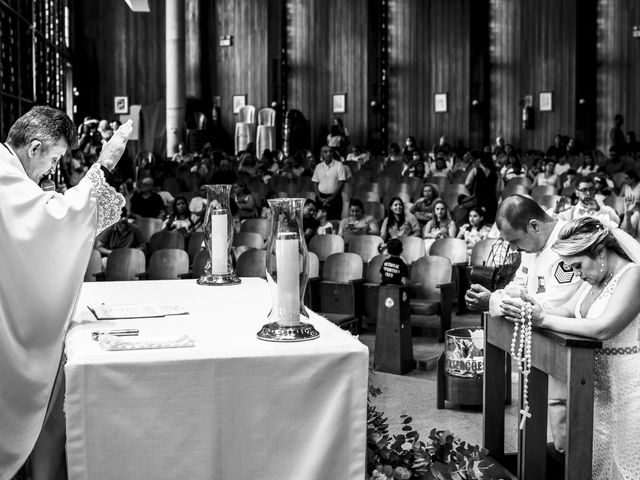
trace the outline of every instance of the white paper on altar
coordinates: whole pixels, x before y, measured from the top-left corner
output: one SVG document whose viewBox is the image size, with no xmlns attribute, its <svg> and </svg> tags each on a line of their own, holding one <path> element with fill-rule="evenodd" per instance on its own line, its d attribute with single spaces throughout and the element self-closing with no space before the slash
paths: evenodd
<svg viewBox="0 0 640 480">
<path fill-rule="evenodd" d="M 178 305 L 139 304 L 100 304 L 98 305 L 87 305 L 87 307 L 95 316 L 99 320 L 138 318 L 161 317 L 167 315 L 179 315 L 188 313 L 187 309 Z"/>
<path fill-rule="evenodd" d="M 77 324 L 67 336 L 66 388 L 67 450 L 70 480 L 155 479 L 268 478 L 306 480 L 333 478 L 362 480 L 365 471 L 366 405 L 368 370 L 368 351 L 354 337 L 311 312 L 310 321 L 321 334 L 318 340 L 284 345 L 256 339 L 271 307 L 271 295 L 265 281 L 255 278 L 242 278 L 242 285 L 231 287 L 202 287 L 189 280 L 85 284 L 80 299 L 81 305 L 99 300 L 125 302 L 136 299 L 172 301 L 175 297 L 190 310 L 190 316 L 107 321 L 100 322 L 100 327 L 139 329 L 141 335 L 189 334 L 197 341 L 194 348 L 106 352 L 89 338 L 96 325 L 87 309 L 78 309 Z"/>
</svg>

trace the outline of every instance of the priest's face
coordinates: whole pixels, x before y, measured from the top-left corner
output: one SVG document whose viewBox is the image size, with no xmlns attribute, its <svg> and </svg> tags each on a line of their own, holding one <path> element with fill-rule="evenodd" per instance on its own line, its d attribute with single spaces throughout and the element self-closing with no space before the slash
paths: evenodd
<svg viewBox="0 0 640 480">
<path fill-rule="evenodd" d="M 65 139 L 62 138 L 57 140 L 32 140 L 28 148 L 28 162 L 25 166 L 26 173 L 31 179 L 37 183 L 46 175 L 54 172 L 58 162 L 64 155 L 68 148 L 68 145 Z"/>
</svg>

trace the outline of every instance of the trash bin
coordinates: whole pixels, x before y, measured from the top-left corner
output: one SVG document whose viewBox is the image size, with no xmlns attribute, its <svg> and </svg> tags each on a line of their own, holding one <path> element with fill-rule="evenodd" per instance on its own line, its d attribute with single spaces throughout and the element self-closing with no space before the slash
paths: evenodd
<svg viewBox="0 0 640 480">
<path fill-rule="evenodd" d="M 445 349 L 438 362 L 437 391 L 437 409 L 443 409 L 446 401 L 455 404 L 469 406 L 481 406 L 483 402 L 484 342 L 484 330 L 480 327 L 450 329 L 445 332 Z"/>
<path fill-rule="evenodd" d="M 477 376 L 482 376 L 484 371 L 484 329 L 477 327 L 478 328 L 459 328 L 451 329 L 445 332 L 445 371 L 447 375 L 463 378 L 473 378 Z"/>
</svg>

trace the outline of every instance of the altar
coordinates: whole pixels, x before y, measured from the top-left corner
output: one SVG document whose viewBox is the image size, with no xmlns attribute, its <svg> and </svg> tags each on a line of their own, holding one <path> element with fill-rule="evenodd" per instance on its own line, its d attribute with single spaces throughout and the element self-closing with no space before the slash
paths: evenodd
<svg viewBox="0 0 640 480">
<path fill-rule="evenodd" d="M 286 344 L 258 340 L 255 335 L 266 321 L 271 299 L 265 281 L 255 278 L 243 278 L 241 286 L 203 287 L 190 280 L 84 283 L 66 342 L 66 391 L 67 455 L 70 480 L 173 479 L 316 479 L 333 478 L 362 480 L 365 474 L 366 416 L 368 369 L 368 349 L 351 335 L 312 312 L 310 321 L 321 335 L 314 341 Z M 139 329 L 139 337 L 190 335 L 195 341 L 195 347 L 121 351 L 105 351 L 92 338 L 92 331 L 112 329 Z M 189 314 L 162 317 L 97 321 L 86 305 L 151 303 L 184 307 Z"/>
</svg>

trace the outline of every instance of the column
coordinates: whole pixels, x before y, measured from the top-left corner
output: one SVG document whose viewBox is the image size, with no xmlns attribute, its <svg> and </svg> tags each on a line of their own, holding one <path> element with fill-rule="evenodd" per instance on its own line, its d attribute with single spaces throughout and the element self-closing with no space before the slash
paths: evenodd
<svg viewBox="0 0 640 480">
<path fill-rule="evenodd" d="M 166 0 L 166 63 L 166 134 L 167 158 L 177 151 L 177 145 L 183 141 L 183 129 L 185 110 L 185 0 Z"/>
</svg>

